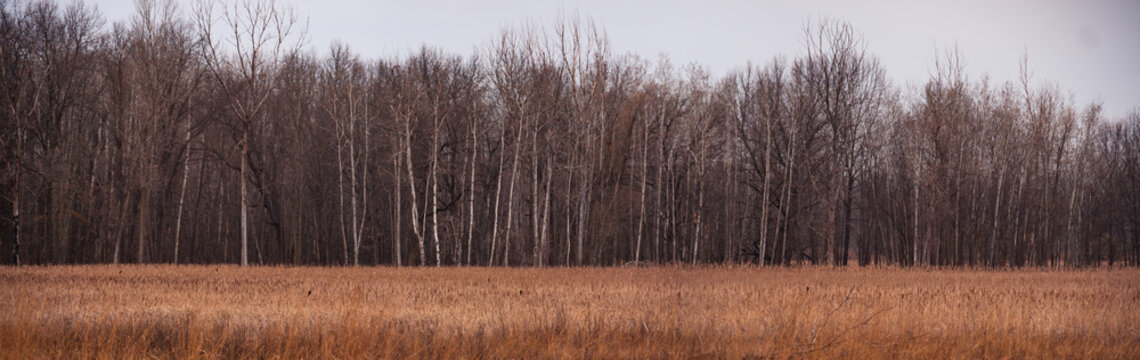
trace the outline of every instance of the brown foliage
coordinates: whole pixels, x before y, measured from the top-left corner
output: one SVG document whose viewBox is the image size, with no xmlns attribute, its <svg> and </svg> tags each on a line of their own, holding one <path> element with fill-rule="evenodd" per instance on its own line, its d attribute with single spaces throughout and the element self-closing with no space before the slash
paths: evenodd
<svg viewBox="0 0 1140 360">
<path fill-rule="evenodd" d="M 646 358 L 1135 358 L 1140 355 L 1139 271 L 1134 269 L 986 271 L 875 269 L 714 267 L 584 268 L 579 269 L 295 268 L 216 266 L 79 266 L 0 268 L 0 345 L 0 358 Z"/>
</svg>

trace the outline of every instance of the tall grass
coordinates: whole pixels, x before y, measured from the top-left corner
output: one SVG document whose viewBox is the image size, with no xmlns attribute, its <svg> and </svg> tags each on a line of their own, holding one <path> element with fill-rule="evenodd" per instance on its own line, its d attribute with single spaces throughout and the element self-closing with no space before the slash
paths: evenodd
<svg viewBox="0 0 1140 360">
<path fill-rule="evenodd" d="M 1001 271 L 803 268 L 761 269 L 751 267 L 528 269 L 478 268 L 305 268 L 206 266 L 74 266 L 0 268 L 0 358 L 290 358 L 968 358 L 1140 358 L 1140 269 L 1066 271 L 1029 270 Z"/>
</svg>

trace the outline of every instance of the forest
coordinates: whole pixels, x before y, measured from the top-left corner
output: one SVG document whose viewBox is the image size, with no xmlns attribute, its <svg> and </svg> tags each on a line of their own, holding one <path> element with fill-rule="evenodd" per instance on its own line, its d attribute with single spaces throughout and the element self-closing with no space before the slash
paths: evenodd
<svg viewBox="0 0 1140 360">
<path fill-rule="evenodd" d="M 1084 267 L 1140 264 L 1140 108 L 1121 118 L 1106 117 L 1098 103 L 1076 104 L 1071 94 L 1032 75 L 1026 55 L 1018 81 L 999 83 L 964 70 L 965 55 L 951 48 L 938 53 L 926 82 L 909 88 L 893 83 L 859 31 L 841 20 L 814 20 L 795 33 L 804 43 L 801 51 L 715 75 L 701 65 L 672 64 L 667 56 L 651 59 L 612 48 L 601 24 L 581 15 L 563 14 L 550 24 L 528 23 L 503 29 L 471 54 L 452 54 L 426 45 L 397 57 L 366 60 L 338 42 L 319 52 L 307 43 L 304 18 L 284 4 L 254 0 L 177 6 L 173 1 L 141 0 L 130 20 L 109 24 L 92 6 L 77 2 L 0 0 L 0 244 L 2 264 L 142 263 L 437 266 L 610 266 L 651 264 L 862 265 L 977 267 Z"/>
</svg>

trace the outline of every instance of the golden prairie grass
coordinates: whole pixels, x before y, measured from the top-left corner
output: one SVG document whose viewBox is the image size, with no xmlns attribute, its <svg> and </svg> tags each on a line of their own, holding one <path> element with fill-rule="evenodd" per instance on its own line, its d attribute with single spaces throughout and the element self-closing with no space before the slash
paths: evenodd
<svg viewBox="0 0 1140 360">
<path fill-rule="evenodd" d="M 976 271 L 966 270 L 711 267 L 502 269 L 497 268 L 307 268 L 208 266 L 72 266 L 0 268 L 0 358 L 494 358 L 1140 358 L 1140 269 Z"/>
</svg>

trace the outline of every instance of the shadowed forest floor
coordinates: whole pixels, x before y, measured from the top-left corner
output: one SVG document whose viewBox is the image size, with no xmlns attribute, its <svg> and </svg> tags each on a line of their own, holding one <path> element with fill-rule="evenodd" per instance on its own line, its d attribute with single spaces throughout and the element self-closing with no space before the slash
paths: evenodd
<svg viewBox="0 0 1140 360">
<path fill-rule="evenodd" d="M 213 266 L 102 266 L 0 267 L 0 358 L 692 358 L 1139 358 L 1140 348 L 1140 269 L 978 271 L 970 270 L 710 267 L 590 268 L 305 268 Z"/>
</svg>

